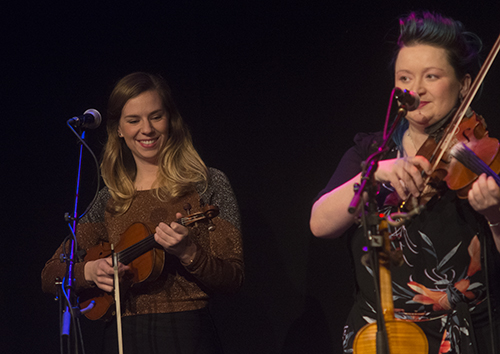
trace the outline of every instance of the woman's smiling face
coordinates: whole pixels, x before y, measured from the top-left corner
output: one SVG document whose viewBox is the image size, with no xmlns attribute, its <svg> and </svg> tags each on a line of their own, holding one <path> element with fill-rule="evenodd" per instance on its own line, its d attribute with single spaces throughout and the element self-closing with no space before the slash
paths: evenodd
<svg viewBox="0 0 500 354">
<path fill-rule="evenodd" d="M 158 160 L 160 151 L 168 139 L 169 130 L 168 117 L 167 112 L 158 93 L 154 90 L 143 92 L 143 93 L 127 101 L 122 110 L 118 128 L 119 137 L 123 137 L 132 154 L 137 165 L 146 164 L 158 164 Z"/>
<path fill-rule="evenodd" d="M 399 52 L 395 64 L 395 85 L 400 88 L 410 90 L 416 92 L 420 97 L 420 106 L 415 110 L 408 113 L 406 117 L 412 126 L 421 130 L 437 122 L 446 116 L 457 104 L 459 97 L 463 97 L 467 92 L 470 86 L 471 77 L 467 74 L 461 81 L 457 77 L 454 69 L 450 64 L 446 50 L 439 47 L 423 44 L 417 44 L 415 45 L 402 47 Z"/>
</svg>

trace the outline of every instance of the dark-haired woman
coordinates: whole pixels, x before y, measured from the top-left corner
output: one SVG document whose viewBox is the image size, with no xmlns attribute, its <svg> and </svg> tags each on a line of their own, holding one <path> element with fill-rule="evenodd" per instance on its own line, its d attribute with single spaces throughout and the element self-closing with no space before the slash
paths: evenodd
<svg viewBox="0 0 500 354">
<path fill-rule="evenodd" d="M 145 223 L 154 233 L 154 237 L 165 253 L 162 272 L 154 281 L 137 284 L 124 290 L 121 304 L 124 353 L 202 353 L 213 354 L 222 352 L 207 306 L 210 296 L 215 293 L 232 293 L 239 289 L 244 279 L 239 210 L 231 187 L 224 173 L 212 168 L 207 168 L 193 146 L 190 134 L 174 104 L 167 83 L 157 76 L 139 72 L 126 76 L 117 83 L 109 99 L 107 127 L 108 137 L 101 166 L 102 174 L 106 186 L 100 193 L 96 204 L 79 223 L 76 234 L 79 248 L 87 250 L 103 241 L 118 244 L 123 233 L 134 223 Z M 113 291 L 113 270 L 110 257 L 75 264 L 75 290 L 77 294 L 90 288 L 97 287 L 107 292 Z M 193 227 L 186 227 L 173 221 L 186 215 L 186 204 L 191 206 L 190 213 L 201 212 L 205 206 L 212 205 L 219 207 L 220 214 L 212 221 L 216 228 L 210 232 L 207 223 L 200 222 Z M 56 293 L 54 278 L 65 276 L 65 266 L 58 259 L 63 250 L 61 245 L 42 271 L 42 287 L 45 292 Z M 112 320 L 106 328 L 103 353 L 117 352 L 116 325 Z M 120 271 L 125 277 L 130 268 L 120 263 Z"/>
<path fill-rule="evenodd" d="M 424 211 L 405 225 L 391 230 L 390 240 L 393 248 L 402 250 L 404 262 L 402 267 L 392 267 L 393 294 L 395 317 L 417 323 L 423 330 L 429 342 L 429 353 L 492 353 L 490 330 L 499 335 L 498 318 L 493 300 L 493 325 L 488 318 L 488 298 L 499 289 L 491 289 L 487 294 L 485 266 L 481 261 L 482 244 L 487 243 L 491 288 L 495 288 L 497 275 L 492 274 L 499 263 L 500 239 L 500 189 L 493 179 L 482 175 L 474 183 L 466 199 L 459 199 L 454 191 L 446 190 L 428 202 Z M 430 136 L 438 139 L 442 136 L 443 128 L 453 116 L 462 99 L 467 93 L 479 69 L 478 53 L 482 44 L 477 36 L 464 31 L 461 23 L 434 13 L 411 13 L 400 21 L 400 34 L 394 62 L 395 86 L 417 92 L 421 99 L 420 106 L 405 117 L 395 135 L 391 150 L 374 175 L 380 189 L 378 196 L 379 210 L 386 214 L 397 210 L 393 203 L 386 203 L 386 196 L 397 194 L 402 201 L 410 195 L 419 196 L 425 185 L 420 170 L 431 173 L 431 164 L 423 157 L 417 155 L 417 151 Z M 321 191 L 312 209 L 310 226 L 314 236 L 334 238 L 345 234 L 355 264 L 356 286 L 356 298 L 344 331 L 344 352 L 350 353 L 356 333 L 366 324 L 375 321 L 376 306 L 371 269 L 361 263 L 365 241 L 363 233 L 347 210 L 354 194 L 353 185 L 360 182 L 360 165 L 372 152 L 372 142 L 382 143 L 382 134 L 358 134 L 355 139 L 355 146 L 346 153 L 325 189 Z M 470 109 L 466 116 L 473 116 Z"/>
</svg>

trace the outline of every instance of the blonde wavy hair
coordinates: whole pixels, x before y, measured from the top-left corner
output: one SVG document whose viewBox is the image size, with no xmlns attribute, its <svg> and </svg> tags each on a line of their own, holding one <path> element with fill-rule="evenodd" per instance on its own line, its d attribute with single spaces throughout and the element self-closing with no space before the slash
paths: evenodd
<svg viewBox="0 0 500 354">
<path fill-rule="evenodd" d="M 167 113 L 169 124 L 169 135 L 167 140 L 160 150 L 159 169 L 154 188 L 157 197 L 161 200 L 179 197 L 195 189 L 195 184 L 202 182 L 207 183 L 207 168 L 193 145 L 191 135 L 174 103 L 169 86 L 160 76 L 142 72 L 136 72 L 126 76 L 117 83 L 110 96 L 108 104 L 107 125 L 108 138 L 104 148 L 103 158 L 101 164 L 102 177 L 109 190 L 111 195 L 115 202 L 115 212 L 122 214 L 128 210 L 136 193 L 134 182 L 137 170 L 133 155 L 123 139 L 118 136 L 118 128 L 123 107 L 129 99 L 134 98 L 146 91 L 156 91 L 160 96 Z"/>
</svg>

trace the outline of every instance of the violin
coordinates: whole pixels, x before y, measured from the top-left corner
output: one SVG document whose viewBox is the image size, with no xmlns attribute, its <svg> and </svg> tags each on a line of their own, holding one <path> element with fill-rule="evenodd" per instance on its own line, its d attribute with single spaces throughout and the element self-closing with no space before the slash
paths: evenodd
<svg viewBox="0 0 500 354">
<path fill-rule="evenodd" d="M 426 203 L 435 195 L 439 195 L 442 182 L 446 182 L 447 187 L 456 191 L 459 198 L 466 198 L 469 190 L 474 182 L 482 172 L 494 177 L 500 186 L 500 179 L 497 175 L 500 171 L 500 146 L 497 139 L 489 137 L 484 119 L 473 112 L 469 108 L 471 103 L 500 48 L 500 36 L 499 36 L 469 91 L 462 101 L 452 120 L 439 134 L 430 136 L 416 154 L 425 157 L 431 163 L 433 172 L 425 177 L 425 187 L 418 199 L 412 197 L 403 203 L 402 207 L 408 210 L 415 210 Z M 394 318 L 394 307 L 392 299 L 392 284 L 390 266 L 394 253 L 390 250 L 387 221 L 383 219 L 379 224 L 379 231 L 383 238 L 383 248 L 379 256 L 379 272 L 380 304 L 383 316 L 379 323 L 372 323 L 365 326 L 357 333 L 353 345 L 353 352 L 358 354 L 377 353 L 379 348 L 384 352 L 394 354 L 411 352 L 415 354 L 426 354 L 428 350 L 427 338 L 421 329 L 414 323 Z M 467 113 L 467 119 L 463 119 Z"/>
<path fill-rule="evenodd" d="M 419 205 L 425 205 L 434 195 L 439 194 L 439 185 L 443 180 L 451 190 L 455 190 L 460 198 L 466 198 L 469 190 L 479 174 L 486 173 L 491 176 L 496 175 L 500 172 L 500 166 L 499 141 L 489 136 L 484 119 L 471 111 L 469 107 L 480 86 L 500 49 L 500 36 L 499 36 L 478 74 L 469 91 L 462 101 L 452 120 L 444 130 L 439 138 L 433 135 L 427 139 L 416 154 L 425 157 L 431 163 L 433 172 L 425 177 L 425 187 L 417 201 L 412 197 L 401 205 L 409 211 Z M 483 165 L 483 169 L 470 170 L 474 166 Z M 468 148 L 467 153 L 459 154 L 464 151 L 463 145 Z M 484 164 L 491 168 L 484 170 Z"/>
<path fill-rule="evenodd" d="M 154 239 L 154 233 L 144 224 L 139 222 L 131 225 L 120 237 L 120 241 L 114 248 L 117 261 L 129 266 L 130 268 L 130 279 L 126 278 L 132 284 L 129 286 L 147 281 L 154 281 L 163 271 L 165 257 L 165 253 L 163 249 Z M 80 295 L 79 305 L 81 309 L 85 309 L 84 314 L 88 319 L 93 320 L 104 319 L 109 320 L 114 314 L 113 308 L 115 303 L 114 294 L 103 291 L 97 287 L 83 291 Z M 215 206 L 207 206 L 205 211 L 194 213 L 174 221 L 184 226 L 190 226 L 199 222 L 209 222 L 208 230 L 212 231 L 216 228 L 210 221 L 219 214 L 219 209 Z M 113 254 L 112 245 L 108 242 L 102 242 L 99 244 L 89 249 L 84 259 L 86 261 L 91 261 L 107 257 Z"/>
<path fill-rule="evenodd" d="M 379 231 L 383 239 L 383 247 L 379 257 L 379 272 L 380 298 L 383 315 L 385 330 L 387 334 L 387 347 L 384 353 L 399 354 L 405 354 L 411 351 L 412 354 L 428 354 L 428 342 L 423 330 L 414 323 L 394 318 L 394 311 L 390 265 L 394 259 L 394 253 L 390 250 L 388 226 L 387 220 L 382 220 L 379 225 Z M 364 326 L 356 335 L 353 345 L 353 354 L 377 354 L 377 335 L 379 323 L 371 323 Z"/>
</svg>

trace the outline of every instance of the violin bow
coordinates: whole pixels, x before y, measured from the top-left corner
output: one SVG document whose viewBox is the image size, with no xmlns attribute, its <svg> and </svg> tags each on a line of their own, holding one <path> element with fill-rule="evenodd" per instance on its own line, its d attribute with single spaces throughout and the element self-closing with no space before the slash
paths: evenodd
<svg viewBox="0 0 500 354">
<path fill-rule="evenodd" d="M 452 121 L 449 125 L 445 132 L 444 138 L 436 148 L 436 150 L 441 149 L 437 157 L 433 162 L 433 171 L 436 169 L 446 151 L 451 147 L 460 124 L 467 110 L 476 94 L 500 49 L 500 34 L 496 41 L 481 68 L 469 91 L 462 101 Z M 430 174 L 427 178 L 426 184 L 430 181 Z"/>
<path fill-rule="evenodd" d="M 113 258 L 114 282 L 114 291 L 116 310 L 117 331 L 118 337 L 118 344 L 119 354 L 123 354 L 123 344 L 122 331 L 121 314 L 120 291 L 119 279 L 118 264 L 117 254 L 114 250 L 114 245 L 111 245 L 112 252 Z"/>
</svg>

